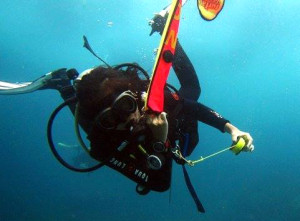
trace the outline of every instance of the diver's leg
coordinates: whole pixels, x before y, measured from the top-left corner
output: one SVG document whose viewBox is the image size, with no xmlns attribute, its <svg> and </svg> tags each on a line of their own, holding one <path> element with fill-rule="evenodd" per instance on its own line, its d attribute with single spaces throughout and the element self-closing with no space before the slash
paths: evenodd
<svg viewBox="0 0 300 221">
<path fill-rule="evenodd" d="M 184 98 L 192 100 L 197 101 L 200 95 L 201 91 L 200 84 L 195 70 L 191 62 L 182 47 L 178 40 L 177 42 L 173 64 L 173 68 L 177 76 L 181 86 L 179 90 L 179 94 Z M 190 155 L 198 143 L 199 139 L 198 130 L 198 123 L 197 119 L 193 118 L 188 115 L 185 115 L 184 124 L 182 130 L 186 137 L 185 142 L 188 142 L 188 145 L 183 145 L 181 142 L 181 146 L 187 146 L 187 149 L 183 152 L 186 156 Z M 161 16 L 163 15 L 158 14 L 148 23 L 151 25 L 152 29 L 150 36 L 155 32 L 162 34 L 165 23 L 167 19 L 167 15 Z"/>
<path fill-rule="evenodd" d="M 199 81 L 194 68 L 191 62 L 183 49 L 178 40 L 177 42 L 176 49 L 173 64 L 173 68 L 177 76 L 181 86 L 179 90 L 179 94 L 185 99 L 189 99 L 195 101 L 197 101 L 200 95 L 201 91 Z M 189 115 L 185 115 L 184 124 L 182 130 L 186 137 L 184 142 L 188 142 L 186 148 L 188 149 L 183 150 L 183 154 L 188 157 L 193 151 L 197 145 L 199 141 L 198 126 L 198 121 L 194 118 Z M 185 145 L 181 145 L 182 147 Z"/>
<path fill-rule="evenodd" d="M 173 64 L 173 68 L 176 74 L 181 85 L 181 87 L 179 91 L 181 96 L 185 97 L 192 100 L 198 100 L 201 92 L 200 84 L 195 70 L 190 60 L 178 40 L 177 42 Z M 157 32 L 161 35 L 165 26 L 168 14 L 166 14 L 163 16 L 160 14 L 156 14 L 152 20 L 150 20 L 149 24 L 152 29 L 150 35 L 150 37 L 153 33 Z"/>
<path fill-rule="evenodd" d="M 79 74 L 78 74 L 77 70 L 73 69 L 68 70 L 64 69 L 60 69 L 56 71 L 51 72 L 52 78 L 47 80 L 45 83 L 45 85 L 41 88 L 38 90 L 53 89 L 59 91 L 60 94 L 64 101 L 74 97 L 75 95 L 75 91 L 72 82 Z M 76 103 L 72 103 L 68 105 L 72 113 L 74 114 L 75 112 Z"/>
</svg>

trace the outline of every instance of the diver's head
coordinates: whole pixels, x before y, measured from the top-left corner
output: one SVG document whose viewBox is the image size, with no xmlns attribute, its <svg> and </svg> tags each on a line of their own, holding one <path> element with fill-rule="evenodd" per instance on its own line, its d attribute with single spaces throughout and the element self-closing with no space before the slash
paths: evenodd
<svg viewBox="0 0 300 221">
<path fill-rule="evenodd" d="M 90 71 L 90 73 L 82 77 L 82 79 L 77 83 L 76 88 L 77 95 L 79 102 L 79 119 L 83 118 L 93 122 L 102 129 L 120 129 L 118 130 L 126 129 L 131 124 L 137 123 L 140 117 L 140 112 L 143 106 L 143 102 L 141 98 L 141 92 L 146 90 L 148 82 L 140 79 L 135 71 L 124 71 L 111 68 L 98 67 Z"/>
</svg>

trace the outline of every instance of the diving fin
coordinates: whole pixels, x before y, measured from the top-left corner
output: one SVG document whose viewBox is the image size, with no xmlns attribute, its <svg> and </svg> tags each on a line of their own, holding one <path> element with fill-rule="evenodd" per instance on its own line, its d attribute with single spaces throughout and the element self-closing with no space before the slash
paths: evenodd
<svg viewBox="0 0 300 221">
<path fill-rule="evenodd" d="M 51 72 L 44 75 L 36 80 L 31 82 L 19 83 L 10 83 L 1 81 L 0 84 L 0 95 L 12 95 L 28 93 L 38 90 L 47 84 L 45 83 L 52 78 Z"/>
<path fill-rule="evenodd" d="M 52 72 L 50 72 L 35 80 L 31 82 L 17 83 L 10 83 L 8 82 L 0 81 L 0 95 L 12 95 L 28 93 L 33 92 L 37 90 L 50 89 L 55 89 L 61 91 L 59 90 L 63 88 L 66 86 L 70 86 L 71 84 L 71 80 L 73 80 L 78 76 L 78 72 L 74 69 L 67 70 L 66 68 L 62 68 Z"/>
</svg>

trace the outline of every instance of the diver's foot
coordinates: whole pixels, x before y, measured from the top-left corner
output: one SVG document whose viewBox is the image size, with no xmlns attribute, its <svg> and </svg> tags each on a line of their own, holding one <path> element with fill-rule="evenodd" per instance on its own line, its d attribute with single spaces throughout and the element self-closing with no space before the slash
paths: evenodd
<svg viewBox="0 0 300 221">
<path fill-rule="evenodd" d="M 153 19 L 149 21 L 149 24 L 152 28 L 150 35 L 150 36 L 155 32 L 160 32 L 158 33 L 162 34 L 167 20 L 168 14 L 164 15 L 166 16 L 159 15 L 161 14 L 156 14 L 153 18 Z"/>
<path fill-rule="evenodd" d="M 40 90 L 47 89 L 54 89 L 60 91 L 64 88 L 68 86 L 71 86 L 71 81 L 75 79 L 79 74 L 75 69 L 72 69 L 68 70 L 64 68 L 51 72 L 51 74 L 52 78 L 46 81 L 45 84 Z"/>
<path fill-rule="evenodd" d="M 140 195 L 145 195 L 149 193 L 150 191 L 151 190 L 146 187 L 140 184 L 137 184 L 136 188 L 136 192 Z"/>
</svg>

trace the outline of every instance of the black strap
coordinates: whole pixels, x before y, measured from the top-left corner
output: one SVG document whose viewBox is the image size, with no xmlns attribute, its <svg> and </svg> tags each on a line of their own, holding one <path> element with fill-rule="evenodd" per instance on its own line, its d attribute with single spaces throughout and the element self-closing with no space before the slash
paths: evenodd
<svg viewBox="0 0 300 221">
<path fill-rule="evenodd" d="M 183 163 L 182 167 L 186 184 L 191 195 L 196 205 L 199 212 L 205 213 L 205 210 L 197 195 L 197 194 L 192 184 L 189 176 L 184 164 Z M 187 150 L 189 145 L 189 134 L 186 134 L 184 135 L 185 139 L 183 150 L 183 157 L 186 157 Z"/>
<path fill-rule="evenodd" d="M 197 195 L 197 194 L 192 184 L 186 169 L 184 164 L 183 166 L 182 164 L 182 167 L 183 171 L 186 184 L 191 195 L 196 205 L 199 212 L 205 213 L 205 210 Z"/>
</svg>

